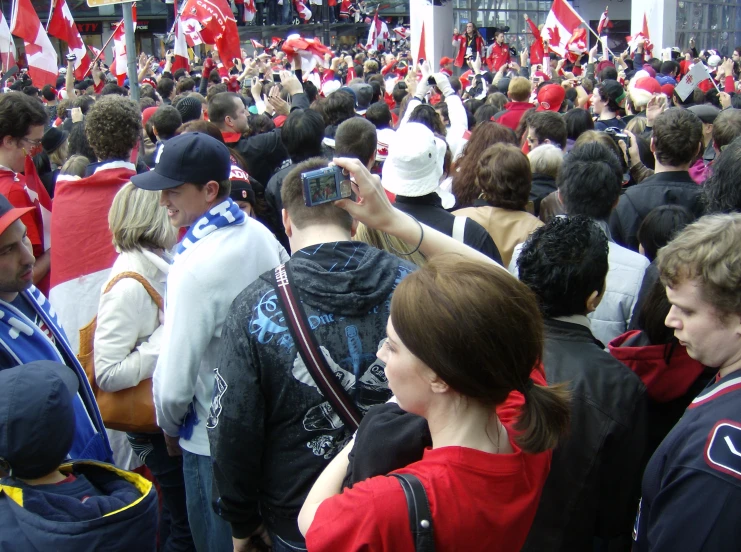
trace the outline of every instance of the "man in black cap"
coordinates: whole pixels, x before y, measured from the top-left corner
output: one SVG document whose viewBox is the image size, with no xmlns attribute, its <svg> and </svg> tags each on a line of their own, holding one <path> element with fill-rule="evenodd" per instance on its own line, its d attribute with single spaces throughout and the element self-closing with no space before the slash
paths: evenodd
<svg viewBox="0 0 741 552">
<path fill-rule="evenodd" d="M 88 458 L 111 461 L 111 452 L 98 409 L 84 372 L 72 351 L 55 313 L 48 300 L 32 283 L 35 263 L 26 227 L 20 218 L 35 208 L 14 208 L 5 197 L 0 195 L 0 372 L 32 361 L 49 360 L 66 364 L 70 373 L 78 379 L 80 390 L 75 399 L 76 420 L 71 426 L 74 438 L 68 450 L 72 458 Z M 7 395 L 7 391 L 1 387 L 3 396 Z"/>
<path fill-rule="evenodd" d="M 220 348 L 222 327 L 229 308 L 236 296 L 262 273 L 275 267 L 288 257 L 269 230 L 244 214 L 230 197 L 231 160 L 228 147 L 204 133 L 194 132 L 175 137 L 163 144 L 154 170 L 131 178 L 132 183 L 143 189 L 161 191 L 160 204 L 166 207 L 172 225 L 189 230 L 179 244 L 168 276 L 165 319 L 161 350 L 153 380 L 153 393 L 158 425 L 162 428 L 171 453 L 176 454 L 182 449 L 189 523 L 197 549 L 210 552 L 233 551 L 229 525 L 216 515 L 211 505 L 212 469 L 206 425 L 214 387 L 216 355 Z"/>
<path fill-rule="evenodd" d="M 76 401 L 79 380 L 66 365 L 50 361 L 37 361 L 0 371 L 0 457 L 0 540 L 0 550 L 54 550 L 58 552 L 86 550 L 154 550 L 156 542 L 157 512 L 157 495 L 152 483 L 137 474 L 124 472 L 111 465 L 93 461 L 64 463 L 75 439 Z"/>
</svg>

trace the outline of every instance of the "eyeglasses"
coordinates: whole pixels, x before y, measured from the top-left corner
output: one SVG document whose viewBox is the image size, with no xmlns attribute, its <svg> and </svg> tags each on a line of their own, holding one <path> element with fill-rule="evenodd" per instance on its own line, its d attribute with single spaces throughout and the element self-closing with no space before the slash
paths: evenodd
<svg viewBox="0 0 741 552">
<path fill-rule="evenodd" d="M 20 141 L 24 141 L 28 143 L 34 147 L 39 147 L 43 144 L 41 139 L 37 140 L 30 139 L 26 137 L 22 137 L 24 138 L 20 138 Z"/>
</svg>

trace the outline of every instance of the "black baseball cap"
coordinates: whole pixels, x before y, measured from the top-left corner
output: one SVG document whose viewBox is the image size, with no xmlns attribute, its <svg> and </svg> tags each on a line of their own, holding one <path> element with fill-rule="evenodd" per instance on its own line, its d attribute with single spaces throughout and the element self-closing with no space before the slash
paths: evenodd
<svg viewBox="0 0 741 552">
<path fill-rule="evenodd" d="M 177 136 L 165 142 L 156 158 L 154 169 L 142 174 L 131 176 L 131 182 L 136 186 L 143 189 L 156 191 L 175 188 L 187 183 L 198 184 L 205 184 L 210 181 L 220 182 L 229 179 L 231 166 L 230 152 L 225 145 L 209 135 L 199 132 L 192 132 Z"/>
<path fill-rule="evenodd" d="M 35 479 L 51 473 L 65 460 L 74 440 L 75 430 L 75 419 L 74 402 L 79 386 L 77 376 L 72 369 L 63 364 L 51 361 L 36 361 L 0 371 L 0 467 L 11 476 L 26 479 Z"/>
</svg>

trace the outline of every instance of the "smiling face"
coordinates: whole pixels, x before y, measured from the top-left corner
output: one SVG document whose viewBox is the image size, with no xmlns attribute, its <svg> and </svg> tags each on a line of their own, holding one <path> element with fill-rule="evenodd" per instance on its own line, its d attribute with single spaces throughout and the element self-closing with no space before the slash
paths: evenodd
<svg viewBox="0 0 741 552">
<path fill-rule="evenodd" d="M 3 158 L 2 164 L 6 166 L 15 172 L 23 172 L 26 155 L 35 155 L 41 151 L 41 140 L 44 134 L 44 125 L 36 125 L 30 127 L 26 135 L 21 138 L 14 138 L 10 136 L 4 137 L 2 142 Z"/>
<path fill-rule="evenodd" d="M 32 246 L 27 234 L 25 225 L 19 220 L 15 220 L 0 236 L 0 298 L 11 302 L 18 292 L 23 291 L 31 286 L 33 282 L 33 268 L 35 261 L 32 251 Z"/>
<path fill-rule="evenodd" d="M 201 189 L 193 184 L 187 183 L 178 187 L 170 189 L 162 190 L 159 204 L 167 208 L 167 212 L 170 222 L 174 227 L 179 228 L 188 227 L 198 220 L 210 207 L 210 202 L 208 199 L 208 184 Z"/>
<path fill-rule="evenodd" d="M 701 286 L 697 281 L 686 280 L 673 287 L 666 287 L 667 297 L 672 306 L 665 320 L 666 327 L 674 329 L 674 334 L 681 344 L 685 346 L 690 357 L 709 367 L 722 369 L 741 364 L 741 317 L 733 314 L 722 317 L 715 307 L 703 298 Z"/>
<path fill-rule="evenodd" d="M 411 352 L 403 343 L 396 332 L 390 318 L 387 325 L 387 338 L 377 355 L 385 364 L 385 374 L 389 382 L 389 386 L 396 398 L 400 407 L 405 411 L 420 415 L 424 415 L 434 394 L 431 388 L 431 383 L 436 377 L 433 371 Z"/>
</svg>

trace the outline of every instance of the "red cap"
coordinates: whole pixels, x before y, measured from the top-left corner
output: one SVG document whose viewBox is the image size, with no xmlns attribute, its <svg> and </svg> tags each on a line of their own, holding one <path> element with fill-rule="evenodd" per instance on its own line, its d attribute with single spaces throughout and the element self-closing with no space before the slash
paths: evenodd
<svg viewBox="0 0 741 552">
<path fill-rule="evenodd" d="M 537 94 L 537 111 L 543 111 L 547 110 L 555 112 L 558 112 L 565 98 L 565 89 L 559 84 L 544 85 Z"/>
<path fill-rule="evenodd" d="M 145 109 L 142 113 L 142 124 L 145 125 L 157 109 L 157 107 L 150 107 Z"/>
<path fill-rule="evenodd" d="M 675 87 L 674 85 L 668 83 L 661 86 L 661 92 L 665 94 L 667 97 L 671 98 L 672 95 L 674 91 Z"/>
<path fill-rule="evenodd" d="M 14 222 L 27 213 L 34 211 L 36 207 L 14 208 L 13 206 L 4 196 L 0 195 L 0 234 L 4 233 L 7 228 Z"/>
<path fill-rule="evenodd" d="M 660 84 L 654 78 L 650 77 L 642 77 L 635 82 L 635 88 L 643 90 L 652 94 L 658 94 L 662 93 L 662 88 Z"/>
<path fill-rule="evenodd" d="M 440 67 L 442 67 L 448 64 L 453 63 L 454 60 L 452 58 L 448 57 L 443 57 L 440 61 Z"/>
</svg>

